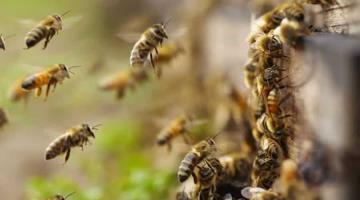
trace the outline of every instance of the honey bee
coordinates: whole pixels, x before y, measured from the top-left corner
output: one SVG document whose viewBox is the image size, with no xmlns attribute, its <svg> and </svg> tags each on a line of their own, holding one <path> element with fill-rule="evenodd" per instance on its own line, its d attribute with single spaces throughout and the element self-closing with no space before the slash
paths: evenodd
<svg viewBox="0 0 360 200">
<path fill-rule="evenodd" d="M 136 85 L 137 84 L 142 82 L 148 79 L 148 75 L 144 69 L 124 69 L 126 70 L 122 70 L 115 74 L 105 78 L 104 80 L 99 83 L 99 87 L 103 90 L 108 91 L 112 90 L 116 90 L 117 94 L 117 98 L 120 99 L 123 97 L 127 88 L 134 89 Z"/>
<path fill-rule="evenodd" d="M 56 14 L 48 16 L 44 19 L 31 30 L 26 34 L 25 41 L 27 48 L 28 49 L 34 46 L 40 42 L 41 40 L 45 39 L 45 42 L 43 48 L 44 49 L 46 48 L 49 42 L 53 37 L 55 34 L 62 30 L 62 17 L 68 13 L 70 11 L 68 11 L 61 15 Z"/>
<path fill-rule="evenodd" d="M 280 164 L 278 159 L 273 157 L 265 150 L 260 149 L 257 154 L 254 160 L 251 175 L 252 185 L 257 187 L 261 187 L 267 189 L 271 187 L 275 179 L 279 177 L 279 170 Z"/>
<path fill-rule="evenodd" d="M 260 187 L 244 187 L 241 192 L 242 196 L 250 200 L 285 200 L 285 198 L 280 194 L 276 192 L 272 191 L 266 190 Z"/>
<path fill-rule="evenodd" d="M 48 160 L 52 159 L 56 157 L 61 154 L 66 153 L 65 158 L 65 164 L 69 158 L 70 154 L 71 148 L 76 147 L 81 147 L 83 150 L 83 146 L 90 142 L 88 137 L 92 137 L 95 138 L 95 133 L 94 135 L 93 130 L 97 130 L 98 125 L 91 127 L 87 124 L 81 124 L 67 130 L 65 134 L 61 135 L 58 137 L 52 142 L 49 145 L 46 149 L 45 154 L 45 159 Z"/>
<path fill-rule="evenodd" d="M 179 182 L 183 182 L 188 179 L 190 175 L 194 175 L 194 168 L 202 161 L 209 156 L 213 155 L 217 150 L 215 142 L 215 138 L 218 134 L 213 137 L 205 140 L 203 140 L 193 146 L 191 151 L 186 154 L 184 158 L 181 162 L 177 174 Z"/>
<path fill-rule="evenodd" d="M 190 116 L 186 115 L 181 115 L 170 122 L 170 124 L 163 129 L 159 134 L 157 138 L 157 144 L 161 146 L 163 145 L 167 145 L 168 146 L 168 150 L 171 151 L 171 141 L 176 137 L 181 135 L 184 139 L 185 143 L 190 144 L 190 139 L 188 135 L 189 131 L 190 128 L 192 124 L 192 120 Z"/>
<path fill-rule="evenodd" d="M 69 194 L 64 197 L 64 196 L 57 194 L 54 196 L 48 199 L 49 200 L 66 200 L 66 199 L 76 193 L 74 192 L 73 192 Z"/>
<path fill-rule="evenodd" d="M 274 33 L 268 33 L 270 34 L 265 34 L 257 38 L 256 43 L 255 41 L 254 46 L 253 48 L 260 52 L 262 54 L 264 54 L 273 57 L 283 57 L 282 48 L 283 50 L 283 45 L 278 35 L 272 34 Z"/>
<path fill-rule="evenodd" d="M 6 114 L 4 110 L 5 109 L 0 108 L 0 128 L 7 124 L 9 122 Z"/>
<path fill-rule="evenodd" d="M 251 172 L 252 164 L 252 160 L 251 156 L 244 155 L 238 154 L 229 154 L 231 155 L 227 155 L 219 157 L 220 162 L 223 167 L 223 173 L 220 179 L 224 182 L 229 182 L 238 186 L 243 187 L 250 184 L 251 182 L 250 176 Z"/>
<path fill-rule="evenodd" d="M 155 24 L 153 25 L 144 32 L 141 37 L 135 44 L 131 52 L 130 59 L 130 65 L 133 66 L 139 66 L 137 65 L 143 66 L 149 57 L 150 57 L 150 62 L 154 69 L 155 69 L 155 65 L 154 60 L 152 53 L 154 49 L 157 55 L 158 53 L 157 46 L 162 45 L 163 41 L 168 38 L 167 34 L 165 30 L 166 23 Z"/>
<path fill-rule="evenodd" d="M 218 180 L 219 176 L 222 172 L 222 166 L 220 162 L 217 158 L 213 157 L 205 159 L 197 165 L 195 170 L 194 171 L 194 182 L 196 185 L 194 194 L 194 198 L 197 199 L 213 199 L 216 191 L 216 184 Z"/>
<path fill-rule="evenodd" d="M 31 90 L 36 89 L 35 93 L 36 93 L 37 96 L 40 96 L 42 92 L 42 86 L 47 85 L 45 96 L 45 100 L 47 99 L 50 89 L 50 88 L 53 84 L 53 91 L 55 90 L 57 83 L 62 84 L 65 78 L 69 78 L 70 80 L 70 73 L 73 73 L 69 70 L 74 67 L 79 67 L 77 66 L 72 66 L 68 68 L 63 64 L 53 64 L 55 65 L 51 65 L 48 69 L 44 70 L 43 71 L 29 76 L 24 79 L 21 84 L 21 87 L 26 90 Z"/>
<path fill-rule="evenodd" d="M 12 102 L 17 102 L 23 99 L 25 103 L 27 103 L 30 92 L 27 90 L 23 89 L 21 85 L 22 85 L 23 79 L 19 79 L 10 89 L 9 93 L 9 97 Z"/>
<path fill-rule="evenodd" d="M 274 34 L 280 35 L 279 36 L 279 37 L 282 43 L 287 44 L 288 44 L 293 47 L 302 47 L 303 41 L 303 37 L 308 35 L 311 33 L 310 32 L 309 28 L 302 23 L 292 20 L 284 19 L 281 23 L 279 27 L 278 27 L 274 30 Z"/>
</svg>

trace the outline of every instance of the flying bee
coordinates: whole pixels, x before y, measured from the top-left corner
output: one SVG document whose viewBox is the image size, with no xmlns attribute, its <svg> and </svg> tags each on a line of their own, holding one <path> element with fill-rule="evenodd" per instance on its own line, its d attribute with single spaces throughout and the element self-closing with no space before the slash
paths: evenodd
<svg viewBox="0 0 360 200">
<path fill-rule="evenodd" d="M 191 151 L 186 154 L 184 158 L 181 162 L 178 171 L 177 176 L 178 174 L 178 179 L 181 183 L 188 179 L 190 175 L 194 175 L 194 168 L 203 160 L 209 156 L 213 155 L 217 150 L 214 138 L 219 135 L 218 134 L 213 137 L 205 140 L 203 140 L 193 146 Z"/>
<path fill-rule="evenodd" d="M 25 41 L 27 48 L 28 49 L 34 46 L 44 39 L 45 39 L 45 42 L 43 48 L 44 49 L 46 48 L 49 42 L 53 37 L 57 33 L 62 30 L 62 17 L 68 13 L 70 12 L 68 11 L 61 15 L 56 14 L 48 16 L 44 19 L 31 30 L 26 34 Z"/>
<path fill-rule="evenodd" d="M 79 66 L 72 66 L 68 68 L 63 64 L 55 64 L 53 65 L 52 65 L 47 69 L 35 74 L 29 76 L 25 78 L 22 82 L 21 87 L 26 90 L 31 90 L 35 89 L 36 96 L 40 96 L 42 92 L 42 86 L 46 85 L 47 86 L 45 96 L 45 100 L 47 99 L 50 89 L 50 88 L 53 84 L 53 91 L 55 90 L 57 83 L 62 84 L 65 78 L 69 78 L 70 80 L 70 73 L 72 73 L 69 69 Z"/>
<path fill-rule="evenodd" d="M 276 192 L 272 191 L 266 190 L 260 187 L 246 187 L 242 189 L 241 193 L 244 198 L 251 200 L 285 200 L 285 198 L 280 194 Z"/>
<path fill-rule="evenodd" d="M 220 162 L 217 158 L 213 157 L 205 159 L 197 165 L 193 175 L 194 181 L 196 185 L 194 194 L 194 198 L 199 199 L 213 199 L 216 191 L 216 184 L 218 180 L 219 176 L 222 172 L 223 168 Z"/>
<path fill-rule="evenodd" d="M 74 192 L 73 192 L 69 194 L 64 197 L 64 196 L 57 194 L 54 196 L 48 199 L 49 200 L 66 200 L 66 199 L 76 193 Z"/>
<path fill-rule="evenodd" d="M 45 154 L 45 159 L 48 160 L 52 159 L 56 157 L 61 154 L 66 154 L 65 157 L 65 164 L 69 158 L 70 154 L 71 148 L 76 147 L 81 147 L 83 150 L 83 146 L 90 142 L 88 137 L 92 137 L 95 138 L 95 133 L 94 135 L 93 130 L 97 130 L 98 125 L 91 127 L 87 124 L 81 124 L 67 130 L 65 134 L 61 135 L 58 137 L 52 142 L 49 145 L 46 149 Z"/>
<path fill-rule="evenodd" d="M 23 99 L 26 104 L 30 93 L 29 91 L 22 88 L 22 85 L 23 79 L 19 79 L 10 89 L 9 93 L 9 97 L 12 102 L 17 102 Z"/>
<path fill-rule="evenodd" d="M 0 108 L 0 128 L 1 128 L 9 122 L 6 114 L 3 108 Z"/>
<path fill-rule="evenodd" d="M 148 59 L 149 56 L 150 58 L 150 62 L 154 69 L 155 69 L 155 65 L 153 56 L 152 52 L 154 49 L 157 55 L 158 53 L 157 46 L 162 45 L 163 41 L 168 38 L 165 28 L 167 22 L 165 23 L 155 24 L 153 25 L 149 28 L 142 34 L 140 39 L 136 42 L 131 52 L 130 59 L 130 65 L 133 66 L 143 66 Z"/>
<path fill-rule="evenodd" d="M 132 69 L 128 69 L 122 70 L 111 76 L 107 77 L 99 83 L 99 87 L 103 90 L 108 91 L 115 90 L 117 93 L 117 98 L 120 99 L 124 96 L 125 92 L 128 88 L 133 89 L 135 89 L 136 85 L 148 79 L 148 77 L 147 72 L 143 69 L 138 69 L 130 68 Z"/>
<path fill-rule="evenodd" d="M 170 124 L 163 129 L 159 134 L 157 138 L 157 144 L 161 146 L 163 145 L 167 145 L 168 146 L 168 150 L 171 151 L 171 141 L 176 137 L 181 135 L 184 139 L 185 143 L 190 144 L 190 139 L 188 135 L 190 127 L 192 126 L 192 120 L 190 116 L 186 115 L 181 115 L 170 122 Z"/>
<path fill-rule="evenodd" d="M 303 40 L 304 36 L 306 36 L 310 34 L 310 32 L 309 28 L 302 23 L 297 21 L 292 20 L 284 19 L 281 23 L 279 27 L 278 27 L 274 30 L 274 34 L 280 35 L 279 36 L 279 37 L 282 43 L 287 44 L 288 44 L 293 47 L 298 48 L 296 47 L 301 48 L 303 44 Z"/>
</svg>

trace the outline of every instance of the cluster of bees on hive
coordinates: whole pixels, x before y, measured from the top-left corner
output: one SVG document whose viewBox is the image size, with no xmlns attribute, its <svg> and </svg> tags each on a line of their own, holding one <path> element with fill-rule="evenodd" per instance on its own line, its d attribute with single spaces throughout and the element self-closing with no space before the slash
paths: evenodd
<svg viewBox="0 0 360 200">
<path fill-rule="evenodd" d="M 300 173 L 297 160 L 293 159 L 291 153 L 291 144 L 294 137 L 294 131 L 298 113 L 296 106 L 295 89 L 303 84 L 293 84 L 290 78 L 291 50 L 303 50 L 303 37 L 321 29 L 314 28 L 306 19 L 305 5 L 317 4 L 324 8 L 338 4 L 331 0 L 304 0 L 302 1 L 288 1 L 263 14 L 254 23 L 254 29 L 250 34 L 248 40 L 250 49 L 247 62 L 244 68 L 244 81 L 250 92 L 250 103 L 246 99 L 243 94 L 234 85 L 229 88 L 228 97 L 239 111 L 247 134 L 240 144 L 243 150 L 222 155 L 215 140 L 222 136 L 221 131 L 213 136 L 200 141 L 192 145 L 191 130 L 197 119 L 187 114 L 176 117 L 160 132 L 156 140 L 158 146 L 167 146 L 168 150 L 172 150 L 172 142 L 174 138 L 181 137 L 192 147 L 179 163 L 177 173 L 177 179 L 182 184 L 175 198 L 179 200 L 216 200 L 249 199 L 254 200 L 315 199 L 319 198 L 314 187 L 310 188 L 306 181 Z M 177 43 L 164 42 L 168 37 L 165 23 L 157 23 L 146 29 L 130 51 L 130 67 L 113 74 L 100 82 L 99 87 L 106 91 L 115 91 L 118 98 L 122 98 L 128 88 L 133 89 L 144 81 L 148 80 L 148 72 L 144 66 L 151 66 L 157 76 L 161 76 L 161 65 L 168 63 L 185 50 Z M 45 101 L 51 90 L 53 91 L 74 73 L 70 70 L 76 66 L 67 66 L 63 64 L 55 64 L 42 71 L 19 79 L 11 90 L 10 97 L 12 101 L 27 100 L 31 90 L 35 91 L 36 96 L 41 96 L 43 86 L 45 86 Z M 95 138 L 95 132 L 99 125 L 80 124 L 69 129 L 64 134 L 57 137 L 45 150 L 45 160 L 52 159 L 65 153 L 65 163 L 69 159 L 71 150 L 74 146 L 82 148 L 90 142 L 90 137 Z M 43 50 L 47 47 L 52 38 L 62 30 L 62 18 L 66 13 L 62 15 L 49 15 L 25 35 L 26 49 L 30 49 L 44 40 Z M 8 122 L 5 111 L 0 109 L 0 127 Z M 63 200 L 75 193 L 71 193 L 65 196 L 56 195 L 50 199 L 57 200 Z M 0 47 L 5 50 L 5 39 L 1 36 Z"/>
</svg>

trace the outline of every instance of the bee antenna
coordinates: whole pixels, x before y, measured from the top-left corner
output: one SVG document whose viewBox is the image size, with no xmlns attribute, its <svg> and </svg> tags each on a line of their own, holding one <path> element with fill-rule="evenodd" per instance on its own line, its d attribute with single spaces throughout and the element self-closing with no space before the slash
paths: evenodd
<svg viewBox="0 0 360 200">
<path fill-rule="evenodd" d="M 69 10 L 60 15 L 62 17 L 69 13 L 71 11 Z"/>
<path fill-rule="evenodd" d="M 219 131 L 218 133 L 211 137 L 212 140 L 213 138 L 213 140 L 223 132 Z"/>
<path fill-rule="evenodd" d="M 80 67 L 82 66 L 70 66 L 69 69 Z"/>
<path fill-rule="evenodd" d="M 66 195 L 64 199 L 66 199 L 76 193 L 77 192 L 71 192 L 73 193 L 68 193 L 70 194 Z"/>
<path fill-rule="evenodd" d="M 94 126 L 93 125 L 92 129 L 97 130 L 98 130 L 98 127 L 102 126 L 102 124 L 98 124 Z"/>
<path fill-rule="evenodd" d="M 163 26 L 165 28 L 167 24 L 171 21 L 172 17 L 169 17 L 167 20 L 161 23 Z"/>
</svg>

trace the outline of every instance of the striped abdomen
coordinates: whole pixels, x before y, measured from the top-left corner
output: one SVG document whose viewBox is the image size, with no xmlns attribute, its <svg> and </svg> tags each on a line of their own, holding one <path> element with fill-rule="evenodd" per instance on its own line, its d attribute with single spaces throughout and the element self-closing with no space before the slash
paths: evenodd
<svg viewBox="0 0 360 200">
<path fill-rule="evenodd" d="M 140 39 L 134 46 L 131 52 L 130 58 L 130 62 L 131 66 L 139 65 L 143 65 L 147 59 L 148 56 L 153 49 L 154 47 L 150 46 L 152 45 L 145 40 L 147 39 Z"/>
<path fill-rule="evenodd" d="M 179 135 L 184 132 L 183 131 L 181 127 L 176 124 L 176 125 L 171 126 L 167 128 L 162 132 L 159 135 L 157 139 L 157 144 L 159 145 L 163 145 L 167 143 L 173 138 L 174 138 L 178 135 Z"/>
<path fill-rule="evenodd" d="M 274 89 L 272 90 L 271 90 L 267 98 L 267 104 L 269 113 L 274 114 L 279 114 L 280 111 L 279 106 L 277 91 Z"/>
<path fill-rule="evenodd" d="M 51 76 L 47 73 L 39 73 L 30 76 L 24 79 L 21 85 L 22 88 L 28 90 L 34 89 L 40 87 L 49 83 Z"/>
<path fill-rule="evenodd" d="M 190 176 L 194 169 L 197 164 L 201 161 L 199 155 L 198 156 L 195 152 L 191 151 L 192 152 L 187 153 L 184 158 L 181 162 L 178 171 L 178 180 L 181 182 L 183 182 Z"/>
<path fill-rule="evenodd" d="M 46 27 L 41 25 L 38 26 L 34 28 L 26 34 L 25 41 L 28 48 L 35 46 L 38 43 L 43 39 L 46 37 L 48 31 Z"/>
<path fill-rule="evenodd" d="M 64 153 L 70 148 L 71 148 L 71 143 L 69 140 L 70 135 L 64 134 L 66 135 L 62 135 L 57 138 L 46 148 L 45 157 L 46 160 L 52 159 L 59 155 L 63 154 Z"/>
</svg>

